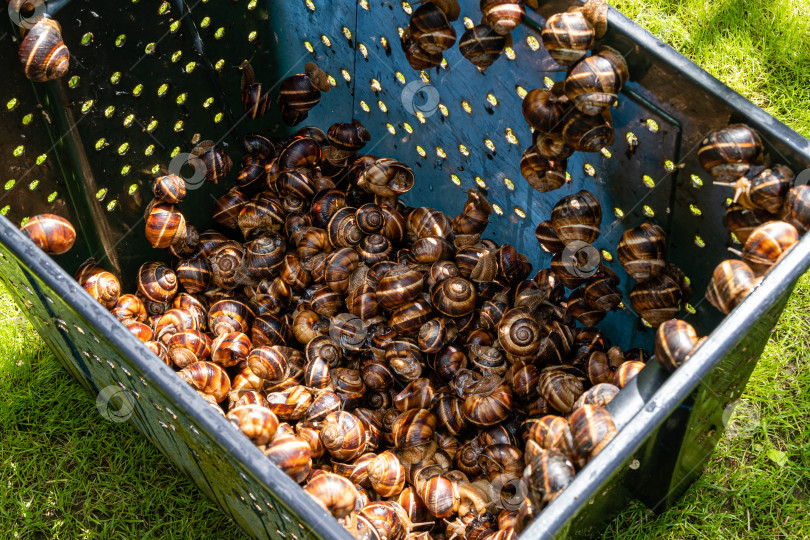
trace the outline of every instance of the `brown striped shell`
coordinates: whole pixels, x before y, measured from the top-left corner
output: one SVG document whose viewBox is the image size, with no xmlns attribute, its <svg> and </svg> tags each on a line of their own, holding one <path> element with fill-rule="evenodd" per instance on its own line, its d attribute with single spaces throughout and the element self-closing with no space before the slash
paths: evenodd
<svg viewBox="0 0 810 540">
<path fill-rule="evenodd" d="M 583 58 L 592 46 L 595 38 L 595 30 L 582 12 L 576 11 L 570 11 L 555 14 L 549 17 L 541 33 L 543 43 L 550 56 L 561 66 L 567 66 Z"/>
<path fill-rule="evenodd" d="M 70 55 L 62 38 L 60 24 L 50 18 L 43 17 L 25 34 L 19 50 L 19 59 L 23 67 L 26 77 L 35 82 L 44 82 L 62 77 L 68 72 Z"/>
</svg>

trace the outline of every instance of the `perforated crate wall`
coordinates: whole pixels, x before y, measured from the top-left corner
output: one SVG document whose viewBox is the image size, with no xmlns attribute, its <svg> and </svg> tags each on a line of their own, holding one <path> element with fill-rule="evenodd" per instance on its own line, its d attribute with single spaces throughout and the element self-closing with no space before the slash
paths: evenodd
<svg viewBox="0 0 810 540">
<path fill-rule="evenodd" d="M 55 260 L 70 274 L 88 256 L 96 256 L 132 285 L 134 272 L 145 259 L 166 259 L 166 253 L 150 249 L 143 236 L 143 206 L 151 199 L 151 180 L 177 154 L 188 152 L 201 140 L 222 141 L 238 169 L 240 136 L 253 131 L 277 137 L 292 131 L 282 126 L 275 106 L 271 113 L 256 121 L 244 118 L 239 100 L 239 65 L 249 59 L 256 71 L 257 79 L 271 86 L 316 61 L 331 77 L 333 88 L 303 122 L 324 128 L 353 117 L 365 124 L 374 138 L 362 152 L 396 158 L 414 166 L 417 184 L 404 200 L 413 205 L 431 205 L 455 216 L 466 198 L 466 189 L 484 188 L 497 209 L 486 234 L 529 255 L 535 270 L 549 265 L 533 236 L 536 225 L 560 197 L 586 188 L 598 196 L 605 214 L 597 247 L 622 278 L 621 288 L 626 295 L 631 285 L 615 259 L 615 246 L 624 231 L 646 220 L 656 221 L 669 233 L 669 259 L 687 272 L 695 292 L 682 316 L 707 335 L 720 321 L 720 314 L 701 298 L 713 267 L 724 257 L 731 238 L 720 220 L 729 189 L 711 186 L 696 159 L 696 145 L 710 129 L 743 120 L 761 130 L 770 156 L 800 171 L 810 163 L 809 143 L 707 75 L 616 12 L 610 11 L 610 33 L 603 40 L 626 55 L 632 77 L 613 109 L 616 143 L 596 154 L 575 154 L 568 162 L 571 183 L 547 195 L 532 191 L 520 175 L 518 163 L 532 136 L 520 112 L 522 92 L 564 78 L 538 42 L 544 17 L 567 8 L 565 1 L 548 2 L 513 33 L 514 45 L 482 75 L 454 47 L 445 54 L 446 65 L 426 72 L 415 72 L 408 65 L 399 46 L 399 30 L 407 25 L 411 6 L 394 0 L 76 0 L 54 4 L 72 55 L 70 75 L 47 85 L 31 84 L 20 74 L 13 28 L 0 38 L 1 72 L 9 76 L 0 90 L 0 118 L 9 129 L 0 134 L 0 212 L 10 218 L 2 223 L 7 264 L 0 265 L 3 277 L 38 329 L 78 379 L 96 392 L 111 384 L 122 385 L 137 401 L 135 424 L 252 535 L 300 534 L 297 515 L 314 524 L 311 533 L 325 537 L 342 533 L 276 470 L 163 367 L 154 365 L 146 350 L 74 285 L 66 273 L 32 249 L 13 230 L 24 218 L 47 210 L 82 225 L 79 242 L 70 253 Z M 603 505 L 622 505 L 632 495 L 651 504 L 666 503 L 684 489 L 708 458 L 722 430 L 719 418 L 727 402 L 738 396 L 800 270 L 807 267 L 807 241 L 782 266 L 782 281 L 769 280 L 745 305 L 744 313 L 756 315 L 758 332 L 740 333 L 753 319 L 728 328 L 729 319 L 700 350 L 711 350 L 661 386 L 664 376 L 651 364 L 611 408 L 619 424 L 626 427 L 594 466 L 588 466 L 572 487 L 542 515 L 551 528 L 532 527 L 527 538 L 556 531 L 594 531 L 611 513 Z M 622 347 L 651 346 L 652 333 L 629 307 L 612 313 L 598 326 Z M 201 231 L 212 224 L 207 209 L 228 186 L 208 184 L 191 192 L 180 209 Z M 462 18 L 454 24 L 459 36 L 466 25 L 480 21 L 477 1 L 462 0 Z M 438 98 L 436 108 L 413 114 L 425 95 Z M 607 487 L 622 496 L 592 499 L 600 487 Z M 628 470 L 625 462 L 639 459 L 639 467 Z M 744 354 L 732 349 L 746 338 Z"/>
</svg>

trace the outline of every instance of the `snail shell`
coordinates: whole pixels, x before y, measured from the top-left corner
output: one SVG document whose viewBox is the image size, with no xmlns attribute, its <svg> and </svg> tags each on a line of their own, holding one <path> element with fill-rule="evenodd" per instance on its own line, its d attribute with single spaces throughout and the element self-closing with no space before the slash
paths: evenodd
<svg viewBox="0 0 810 540">
<path fill-rule="evenodd" d="M 754 272 L 756 276 L 762 276 L 788 252 L 799 240 L 799 233 L 793 225 L 782 221 L 771 221 L 756 228 L 751 234 L 745 243 L 742 252 L 742 258 Z"/>
<path fill-rule="evenodd" d="M 33 81 L 44 82 L 62 77 L 68 72 L 70 54 L 62 39 L 61 28 L 57 22 L 47 17 L 42 17 L 25 35 L 19 50 L 19 59 L 23 67 L 26 77 Z"/>
<path fill-rule="evenodd" d="M 734 124 L 727 127 L 711 132 L 701 143 L 698 153 L 698 157 L 703 167 L 717 180 L 723 182 L 733 182 L 748 172 L 751 165 L 760 163 L 762 159 L 763 147 L 759 134 L 753 129 L 743 124 Z"/>
<path fill-rule="evenodd" d="M 571 11 L 554 14 L 546 20 L 546 24 L 541 33 L 543 43 L 550 56 L 561 66 L 567 66 L 583 58 L 592 46 L 595 38 L 595 30 L 582 12 L 578 11 Z"/>
<path fill-rule="evenodd" d="M 698 341 L 698 337 L 694 328 L 688 322 L 674 319 L 663 322 L 656 332 L 655 339 L 655 356 L 657 361 L 670 372 L 675 370 L 687 360 Z"/>
<path fill-rule="evenodd" d="M 405 485 L 406 474 L 404 466 L 393 452 L 389 451 L 385 451 L 374 458 L 368 465 L 368 478 L 373 489 L 381 496 L 386 498 L 395 496 L 401 492 Z"/>
<path fill-rule="evenodd" d="M 186 185 L 184 179 L 174 174 L 169 174 L 157 178 L 154 183 L 153 190 L 155 197 L 167 203 L 174 204 L 181 202 L 186 197 Z"/>
<path fill-rule="evenodd" d="M 216 184 L 227 176 L 232 166 L 232 161 L 222 146 L 216 144 L 209 140 L 198 143 L 190 153 L 201 161 L 205 168 L 205 180 L 209 181 Z"/>
<path fill-rule="evenodd" d="M 606 110 L 615 102 L 622 87 L 629 77 L 627 65 L 622 55 L 612 49 L 606 48 L 594 54 L 581 60 L 570 69 L 565 81 L 565 93 L 577 109 L 586 115 L 593 116 L 599 115 Z"/>
<path fill-rule="evenodd" d="M 591 405 L 599 407 L 604 407 L 613 400 L 620 390 L 619 387 L 609 383 L 601 383 L 591 387 L 587 392 L 583 393 L 574 405 L 575 410 L 580 408 L 584 405 Z"/>
<path fill-rule="evenodd" d="M 217 200 L 212 211 L 212 219 L 218 223 L 228 228 L 237 228 L 239 216 L 242 210 L 249 200 L 247 196 L 237 189 L 232 189 Z"/>
<path fill-rule="evenodd" d="M 244 110 L 251 119 L 255 119 L 264 115 L 270 107 L 271 100 L 268 92 L 264 91 L 262 83 L 256 83 L 254 71 L 252 67 L 248 62 L 244 62 L 239 68 L 242 69 L 241 88 L 241 98 Z"/>
<path fill-rule="evenodd" d="M 201 361 L 193 363 L 182 369 L 178 374 L 183 380 L 194 387 L 199 391 L 210 396 L 218 403 L 222 402 L 228 395 L 231 387 L 230 380 L 227 373 L 219 366 L 210 362 Z"/>
<path fill-rule="evenodd" d="M 521 159 L 520 164 L 521 173 L 531 187 L 541 193 L 549 192 L 557 189 L 563 186 L 567 181 L 566 175 L 567 165 L 567 159 L 551 159 L 545 156 L 538 150 L 537 146 L 533 145 L 526 149 Z"/>
<path fill-rule="evenodd" d="M 427 69 L 439 66 L 443 58 L 442 52 L 435 53 L 431 53 L 423 49 L 415 39 L 411 35 L 410 28 L 407 28 L 401 38 L 401 47 L 409 64 L 413 69 L 418 70 Z"/>
<path fill-rule="evenodd" d="M 617 432 L 610 413 L 603 408 L 590 405 L 584 405 L 572 413 L 569 419 L 574 440 L 575 451 L 580 458 L 587 462 L 598 454 L 615 436 Z"/>
<path fill-rule="evenodd" d="M 513 308 L 505 313 L 498 326 L 498 339 L 500 344 L 506 352 L 516 357 L 532 357 L 538 350 L 540 346 L 541 334 L 540 327 L 529 312 L 522 308 Z"/>
<path fill-rule="evenodd" d="M 465 418 L 471 423 L 480 427 L 486 427 L 498 424 L 507 418 L 511 412 L 512 400 L 512 392 L 510 387 L 504 383 L 502 378 L 496 375 L 488 375 L 476 383 L 470 390 L 469 396 L 464 400 L 463 409 Z"/>
<path fill-rule="evenodd" d="M 715 269 L 705 295 L 708 301 L 719 310 L 726 314 L 730 313 L 757 285 L 759 281 L 753 271 L 745 262 L 736 260 L 727 260 L 720 263 Z"/>
<path fill-rule="evenodd" d="M 584 189 L 577 193 L 564 197 L 553 207 L 550 220 L 554 231 L 562 242 L 566 245 L 573 241 L 579 241 L 587 243 L 592 243 L 599 237 L 602 212 L 598 199 L 592 194 Z"/>
<path fill-rule="evenodd" d="M 539 385 L 540 393 L 549 404 L 553 408 L 563 413 L 569 413 L 573 409 L 573 405 L 584 391 L 584 378 L 561 367 L 554 366 L 541 370 Z"/>
<path fill-rule="evenodd" d="M 323 421 L 320 430 L 321 440 L 333 459 L 340 461 L 346 461 L 356 458 L 365 452 L 367 442 L 364 425 L 356 416 L 344 411 L 330 413 Z"/>
<path fill-rule="evenodd" d="M 76 233 L 74 228 L 70 222 L 59 216 L 51 214 L 42 214 L 31 217 L 21 228 L 21 231 L 27 236 L 41 249 L 47 253 L 54 254 L 61 254 L 65 253 L 71 249 L 76 239 Z"/>
<path fill-rule="evenodd" d="M 294 435 L 290 435 L 279 437 L 278 433 L 274 441 L 264 449 L 264 454 L 285 473 L 298 483 L 305 481 L 309 474 L 312 468 L 312 453 L 309 444 L 303 439 Z"/>
<path fill-rule="evenodd" d="M 247 361 L 248 355 L 251 349 L 251 344 L 250 340 L 246 334 L 239 332 L 231 332 L 229 333 L 221 334 L 212 342 L 212 349 L 211 360 L 215 363 L 223 367 L 232 367 Z"/>
<path fill-rule="evenodd" d="M 795 227 L 800 234 L 804 234 L 810 227 L 810 186 L 803 185 L 792 187 L 785 198 L 784 213 L 784 219 Z M 746 241 L 740 238 L 741 241 Z"/>
<path fill-rule="evenodd" d="M 506 35 L 511 33 L 522 21 L 525 14 L 525 9 L 520 3 L 510 0 L 481 0 L 480 5 L 480 9 L 485 23 L 491 26 L 494 31 L 501 35 Z"/>
<path fill-rule="evenodd" d="M 455 31 L 448 21 L 445 13 L 433 3 L 424 3 L 412 14 L 409 27 L 410 35 L 423 50 L 432 54 L 439 53 L 451 47 L 456 42 L 456 35 Z"/>
<path fill-rule="evenodd" d="M 119 297 L 114 307 L 110 309 L 111 313 L 118 319 L 123 322 L 127 322 L 132 320 L 140 322 L 146 321 L 147 315 L 146 309 L 142 301 L 136 296 L 131 294 L 127 294 Z"/>
<path fill-rule="evenodd" d="M 273 438 L 278 428 L 279 422 L 273 412 L 266 408 L 259 405 L 247 405 L 231 409 L 226 416 L 230 422 L 257 445 L 264 445 L 270 442 Z"/>
<path fill-rule="evenodd" d="M 166 345 L 168 349 L 168 354 L 175 366 L 182 369 L 193 363 L 209 359 L 211 355 L 211 347 L 212 343 L 211 339 L 201 332 L 196 330 L 191 330 L 183 332 L 179 332 L 171 336 Z"/>
<path fill-rule="evenodd" d="M 680 308 L 680 302 L 684 296 L 679 284 L 668 275 L 661 274 L 652 277 L 634 286 L 630 294 L 631 305 L 650 325 L 656 328 L 663 322 L 676 316 Z"/>
<path fill-rule="evenodd" d="M 556 498 L 573 480 L 575 473 L 574 467 L 566 456 L 560 452 L 541 449 L 524 470 L 523 479 L 528 487 L 528 499 L 537 509 L 541 508 Z"/>
<path fill-rule="evenodd" d="M 91 272 L 85 272 L 85 275 L 81 277 L 80 284 L 91 296 L 108 309 L 112 309 L 116 306 L 120 296 L 120 284 L 117 278 L 111 273 L 99 267 Z"/>
<path fill-rule="evenodd" d="M 577 110 L 569 114 L 562 131 L 562 137 L 566 146 L 556 149 L 561 143 L 555 141 L 541 143 L 536 143 L 541 152 L 548 156 L 561 158 L 570 155 L 566 150 L 567 148 L 573 151 L 590 152 L 598 152 L 603 148 L 612 145 L 614 141 L 614 132 L 611 112 L 606 109 L 599 114 L 591 116 Z"/>
<path fill-rule="evenodd" d="M 353 484 L 347 479 L 341 476 L 329 473 L 319 475 L 311 480 L 304 486 L 304 490 L 337 519 L 342 519 L 354 511 L 358 496 Z"/>
<path fill-rule="evenodd" d="M 152 302 L 163 303 L 168 302 L 174 297 L 177 292 L 178 282 L 177 277 L 173 270 L 164 264 L 159 262 L 146 262 L 138 270 L 137 278 L 138 292 Z"/>
<path fill-rule="evenodd" d="M 625 362 L 624 362 L 618 367 L 614 376 L 613 383 L 616 386 L 623 389 L 632 379 L 642 371 L 645 366 L 645 363 L 637 360 L 630 360 Z"/>
<path fill-rule="evenodd" d="M 212 276 L 210 266 L 206 259 L 199 257 L 198 258 L 184 259 L 177 264 L 176 271 L 177 278 L 181 286 L 189 293 L 194 294 L 203 292 L 208 289 L 211 283 Z"/>
<path fill-rule="evenodd" d="M 459 41 L 459 52 L 482 72 L 484 71 L 498 59 L 506 46 L 508 42 L 508 38 L 500 34 L 486 24 L 481 24 L 466 30 L 462 35 Z"/>
<path fill-rule="evenodd" d="M 471 282 L 461 277 L 451 277 L 436 284 L 431 293 L 431 303 L 436 310 L 445 315 L 451 317 L 461 317 L 473 312 L 476 306 L 477 296 L 475 288 Z"/>
<path fill-rule="evenodd" d="M 637 227 L 626 231 L 622 236 L 617 248 L 617 257 L 627 273 L 637 281 L 642 281 L 652 276 L 660 274 L 666 265 L 665 257 L 666 245 L 666 235 L 662 228 L 657 225 L 646 222 Z"/>
</svg>

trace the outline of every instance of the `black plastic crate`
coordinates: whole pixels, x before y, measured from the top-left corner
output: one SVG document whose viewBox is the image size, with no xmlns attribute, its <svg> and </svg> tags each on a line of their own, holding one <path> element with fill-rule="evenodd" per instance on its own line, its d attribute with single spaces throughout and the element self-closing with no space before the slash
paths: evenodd
<svg viewBox="0 0 810 540">
<path fill-rule="evenodd" d="M 549 194 L 538 194 L 523 181 L 517 163 L 532 137 L 520 113 L 519 87 L 527 90 L 564 77 L 538 42 L 544 16 L 567 9 L 569 1 L 548 1 L 515 32 L 512 50 L 481 74 L 453 48 L 446 52 L 447 66 L 419 74 L 409 67 L 399 47 L 398 29 L 408 25 L 407 3 L 381 0 L 230 0 L 98 2 L 71 0 L 49 3 L 49 10 L 60 21 L 72 58 L 69 75 L 47 85 L 27 82 L 18 65 L 13 25 L 0 41 L 0 69 L 7 81 L 0 89 L 0 103 L 7 103 L 0 146 L 6 183 L 0 210 L 8 219 L 0 220 L 0 276 L 64 366 L 93 393 L 119 386 L 133 408 L 132 422 L 247 532 L 256 537 L 348 538 L 347 533 L 165 366 L 155 363 L 151 353 L 70 278 L 80 263 L 92 255 L 117 273 L 126 287 L 143 261 L 168 258 L 147 244 L 143 235 L 143 208 L 149 200 L 153 166 L 167 166 L 176 153 L 189 152 L 197 140 L 223 140 L 235 163 L 239 160 L 238 137 L 248 131 L 285 135 L 276 110 L 256 122 L 242 117 L 239 90 L 240 62 L 250 59 L 260 80 L 273 85 L 313 60 L 334 78 L 334 86 L 304 123 L 323 127 L 356 116 L 374 136 L 363 152 L 395 158 L 413 165 L 418 181 L 405 200 L 456 214 L 471 186 L 485 187 L 497 209 L 486 234 L 531 256 L 535 270 L 549 265 L 550 257 L 538 248 L 533 230 L 560 197 L 586 188 L 598 196 L 606 215 L 597 247 L 610 258 L 623 231 L 649 219 L 668 231 L 670 260 L 687 272 L 695 292 L 683 317 L 709 338 L 686 365 L 668 379 L 653 362 L 609 406 L 621 430 L 617 437 L 538 518 L 520 538 L 593 535 L 634 496 L 659 509 L 677 498 L 700 472 L 722 434 L 724 409 L 739 397 L 796 280 L 810 265 L 810 242 L 806 237 L 768 276 L 752 295 L 726 319 L 701 298 L 712 271 L 732 241 L 720 217 L 730 190 L 712 185 L 697 161 L 696 146 L 708 131 L 740 120 L 759 130 L 771 157 L 798 172 L 810 166 L 810 143 L 719 82 L 614 10 L 609 12 L 609 31 L 603 40 L 626 56 L 632 74 L 613 113 L 617 141 L 603 153 L 576 154 L 569 159 L 570 184 Z M 79 240 L 69 254 L 50 259 L 16 231 L 21 218 L 48 211 L 79 224 Z M 599 326 L 617 345 L 651 347 L 652 334 L 629 309 L 611 313 Z M 228 186 L 208 184 L 190 193 L 180 209 L 202 231 L 210 222 L 207 209 Z M 438 98 L 438 106 L 414 116 L 412 96 L 417 87 Z M 460 36 L 465 17 L 479 21 L 478 1 L 462 0 L 462 19 L 453 24 Z M 631 288 L 617 261 L 609 263 L 622 277 L 622 291 Z"/>
</svg>

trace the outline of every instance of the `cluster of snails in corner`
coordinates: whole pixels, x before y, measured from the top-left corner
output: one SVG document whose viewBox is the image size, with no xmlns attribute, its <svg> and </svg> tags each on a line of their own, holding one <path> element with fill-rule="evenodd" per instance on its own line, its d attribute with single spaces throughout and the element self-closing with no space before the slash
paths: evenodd
<svg viewBox="0 0 810 540">
<path fill-rule="evenodd" d="M 272 141 L 258 134 L 244 136 L 245 164 L 231 189 L 216 202 L 211 215 L 219 230 L 197 232 L 179 210 L 186 192 L 183 179 L 170 174 L 159 176 L 152 187 L 156 198 L 146 207 L 146 237 L 154 247 L 168 249 L 178 260 L 172 265 L 154 261 L 140 266 L 135 294 L 123 294 L 118 279 L 91 259 L 78 270 L 76 280 L 182 378 L 358 538 L 514 538 L 618 432 L 606 407 L 651 356 L 642 348 L 624 352 L 592 325 L 620 302 L 614 274 L 605 268 L 582 283 L 557 263 L 532 275 L 530 262 L 512 246 L 483 238 L 492 208 L 483 193 L 473 190 L 455 218 L 429 207 L 407 207 L 399 198 L 414 186 L 414 172 L 402 162 L 359 153 L 368 138 L 360 122 L 333 124 L 326 133 L 314 127 L 303 128 L 287 141 Z M 556 205 L 550 227 L 559 244 L 598 235 L 602 209 L 591 194 L 583 192 Z M 660 326 L 654 347 L 658 361 L 672 370 L 687 359 L 698 339 L 692 328 L 678 320 Z M 211 183 L 228 177 L 232 163 L 222 146 L 204 142 L 194 151 Z M 38 241 L 45 224 L 62 225 L 39 216 L 23 230 L 51 253 L 65 246 Z M 330 162 L 331 147 L 343 150 L 340 163 Z M 576 288 L 566 299 L 565 287 Z"/>
<path fill-rule="evenodd" d="M 698 153 L 701 166 L 714 177 L 714 184 L 734 188 L 734 196 L 726 210 L 724 221 L 736 241 L 743 244 L 742 251 L 732 250 L 741 259 L 727 259 L 716 267 L 705 295 L 711 304 L 727 315 L 756 287 L 765 275 L 799 240 L 810 227 L 810 185 L 794 185 L 794 174 L 788 167 L 780 164 L 768 164 L 761 139 L 757 131 L 744 124 L 734 124 L 724 128 L 713 131 L 702 141 Z"/>
</svg>

